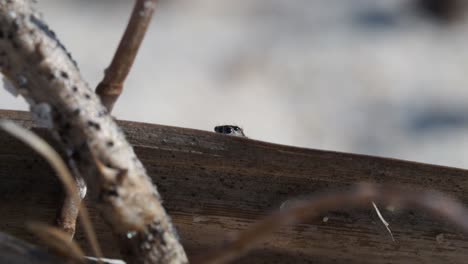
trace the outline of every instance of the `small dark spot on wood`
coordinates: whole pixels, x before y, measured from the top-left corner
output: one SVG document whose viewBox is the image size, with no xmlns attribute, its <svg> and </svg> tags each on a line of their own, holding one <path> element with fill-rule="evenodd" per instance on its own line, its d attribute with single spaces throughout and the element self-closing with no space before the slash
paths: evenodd
<svg viewBox="0 0 468 264">
<path fill-rule="evenodd" d="M 196 197 L 196 193 L 192 192 L 191 195 L 192 197 Z"/>
<path fill-rule="evenodd" d="M 276 192 L 278 195 L 279 196 L 287 195 L 289 193 L 287 191 L 279 190 L 276 191 Z"/>
<path fill-rule="evenodd" d="M 68 79 L 69 77 L 68 73 L 64 71 L 62 71 L 60 72 L 61 76 L 65 79 Z"/>
</svg>

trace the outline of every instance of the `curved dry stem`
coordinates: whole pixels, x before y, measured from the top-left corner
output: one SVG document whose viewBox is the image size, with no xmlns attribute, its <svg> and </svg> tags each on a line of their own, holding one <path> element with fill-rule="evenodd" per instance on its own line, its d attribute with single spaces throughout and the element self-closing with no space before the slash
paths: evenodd
<svg viewBox="0 0 468 264">
<path fill-rule="evenodd" d="M 106 69 L 104 79 L 97 85 L 96 92 L 99 96 L 104 106 L 106 106 L 110 113 L 114 104 L 122 92 L 123 88 L 123 84 L 132 66 L 138 51 L 146 32 L 153 15 L 156 3 L 156 0 L 136 0 L 135 5 L 133 9 L 132 14 L 126 29 L 111 63 L 109 67 Z"/>
<path fill-rule="evenodd" d="M 460 203 L 439 192 L 423 190 L 411 190 L 411 192 L 402 188 L 390 187 L 383 188 L 372 184 L 361 184 L 348 191 L 330 192 L 315 196 L 306 201 L 301 201 L 294 204 L 285 209 L 272 214 L 246 230 L 237 235 L 231 242 L 207 255 L 198 257 L 193 259 L 191 263 L 226 263 L 238 258 L 244 254 L 262 239 L 284 225 L 291 225 L 301 223 L 324 212 L 346 208 L 367 207 L 371 201 L 392 204 L 396 204 L 402 207 L 414 207 L 423 209 L 434 215 L 447 219 L 468 233 L 468 210 Z"/>
<path fill-rule="evenodd" d="M 21 127 L 10 121 L 2 120 L 0 122 L 0 127 L 14 137 L 23 142 L 44 157 L 53 168 L 64 186 L 68 196 L 74 200 L 79 199 L 79 195 L 76 190 L 76 186 L 71 173 L 65 163 L 56 151 L 45 141 L 30 131 Z M 98 258 L 102 258 L 103 255 L 100 247 L 86 207 L 83 204 L 79 211 L 79 216 L 87 238 L 92 248 L 93 252 Z"/>
<path fill-rule="evenodd" d="M 61 230 L 43 223 L 35 222 L 28 222 L 26 225 L 28 229 L 32 232 L 49 246 L 60 255 L 65 256 L 81 263 L 83 263 L 84 257 L 84 253 L 80 246 L 73 241 L 69 239 L 68 234 Z"/>
</svg>

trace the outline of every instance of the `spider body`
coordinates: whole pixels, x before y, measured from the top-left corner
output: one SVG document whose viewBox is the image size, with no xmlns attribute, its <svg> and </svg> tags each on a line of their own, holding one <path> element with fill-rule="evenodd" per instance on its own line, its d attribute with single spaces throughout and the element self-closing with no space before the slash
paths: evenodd
<svg viewBox="0 0 468 264">
<path fill-rule="evenodd" d="M 242 128 L 239 127 L 234 125 L 223 125 L 219 126 L 215 126 L 214 131 L 217 133 L 224 134 L 228 135 L 233 136 L 245 137 L 245 135 Z"/>
</svg>

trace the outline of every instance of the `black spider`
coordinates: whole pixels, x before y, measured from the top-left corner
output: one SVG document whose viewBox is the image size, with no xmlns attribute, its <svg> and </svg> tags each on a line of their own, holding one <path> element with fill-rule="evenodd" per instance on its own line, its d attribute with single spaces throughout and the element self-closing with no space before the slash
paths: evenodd
<svg viewBox="0 0 468 264">
<path fill-rule="evenodd" d="M 245 137 L 245 135 L 242 129 L 242 128 L 239 127 L 234 125 L 223 125 L 221 126 L 216 126 L 214 129 L 215 132 L 228 135 Z"/>
</svg>

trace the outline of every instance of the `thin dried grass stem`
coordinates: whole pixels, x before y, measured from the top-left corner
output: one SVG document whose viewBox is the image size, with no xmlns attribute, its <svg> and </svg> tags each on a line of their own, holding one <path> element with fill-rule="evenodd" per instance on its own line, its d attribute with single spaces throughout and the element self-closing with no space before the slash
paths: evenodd
<svg viewBox="0 0 468 264">
<path fill-rule="evenodd" d="M 193 259 L 191 263 L 227 263 L 243 255 L 258 242 L 282 226 L 287 225 L 299 224 L 322 213 L 333 210 L 339 210 L 345 208 L 368 207 L 369 203 L 373 201 L 382 203 L 395 204 L 401 207 L 414 207 L 423 209 L 436 216 L 441 217 L 455 224 L 466 232 L 468 232 L 468 210 L 460 203 L 436 191 L 418 190 L 411 190 L 411 192 L 402 188 L 388 187 L 383 188 L 370 184 L 361 184 L 356 187 L 348 191 L 330 192 L 318 195 L 306 201 L 301 201 L 294 204 L 285 209 L 272 214 L 246 230 L 241 232 L 231 242 L 207 255 L 198 257 Z"/>
<path fill-rule="evenodd" d="M 0 127 L 14 137 L 23 142 L 44 157 L 56 172 L 63 185 L 68 196 L 75 200 L 80 200 L 79 194 L 71 173 L 65 163 L 60 156 L 47 142 L 30 131 L 23 128 L 10 121 L 2 120 L 0 123 Z M 85 207 L 83 203 L 78 213 L 87 238 L 95 255 L 99 258 L 103 257 L 102 251 L 100 247 L 86 207 Z"/>
</svg>

